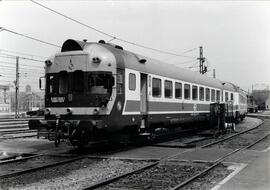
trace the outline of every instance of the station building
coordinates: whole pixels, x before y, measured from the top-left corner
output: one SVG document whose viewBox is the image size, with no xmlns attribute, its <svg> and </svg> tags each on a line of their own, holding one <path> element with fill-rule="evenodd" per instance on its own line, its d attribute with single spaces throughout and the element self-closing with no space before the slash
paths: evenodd
<svg viewBox="0 0 270 190">
<path fill-rule="evenodd" d="M 266 110 L 270 110 L 270 95 L 269 95 L 265 102 L 265 108 Z"/>
</svg>

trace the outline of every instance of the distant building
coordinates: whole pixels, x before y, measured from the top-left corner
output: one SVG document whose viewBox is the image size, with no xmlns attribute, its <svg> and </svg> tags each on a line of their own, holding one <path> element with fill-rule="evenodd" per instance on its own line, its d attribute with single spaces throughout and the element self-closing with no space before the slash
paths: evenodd
<svg viewBox="0 0 270 190">
<path fill-rule="evenodd" d="M 254 90 L 252 91 L 252 95 L 254 98 L 255 103 L 258 105 L 258 109 L 261 110 L 269 109 L 269 103 L 268 104 L 267 103 L 268 102 L 269 102 L 269 101 L 270 95 L 270 90 L 268 89 L 264 89 L 266 90 Z M 268 105 L 268 107 L 267 109 L 267 105 Z"/>
<path fill-rule="evenodd" d="M 42 92 L 31 92 L 27 91 L 29 92 L 20 92 L 19 95 L 19 112 L 23 112 L 30 111 L 38 109 L 40 109 L 44 108 L 44 93 Z M 11 95 L 11 109 L 14 113 L 15 109 L 15 92 L 12 92 Z"/>
<path fill-rule="evenodd" d="M 20 101 L 20 109 L 23 111 L 30 111 L 39 109 L 44 108 L 44 100 L 43 96 L 41 96 L 36 93 L 33 92 L 29 93 L 29 92 L 25 94 L 26 95 L 21 96 Z"/>
<path fill-rule="evenodd" d="M 265 108 L 266 110 L 270 110 L 270 96 L 266 99 L 265 104 Z"/>
<path fill-rule="evenodd" d="M 25 92 L 27 93 L 31 93 L 31 86 L 30 85 L 26 85 L 25 88 Z"/>
<path fill-rule="evenodd" d="M 0 85 L 0 113 L 8 113 L 11 111 L 10 107 L 11 109 L 10 98 L 10 89 L 8 85 Z"/>
</svg>

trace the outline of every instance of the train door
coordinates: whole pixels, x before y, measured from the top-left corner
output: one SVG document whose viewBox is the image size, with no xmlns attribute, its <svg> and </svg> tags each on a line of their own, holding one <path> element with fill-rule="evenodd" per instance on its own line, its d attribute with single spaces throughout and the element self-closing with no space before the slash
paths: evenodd
<svg viewBox="0 0 270 190">
<path fill-rule="evenodd" d="M 141 115 L 143 115 L 147 114 L 147 93 L 148 95 L 147 90 L 147 74 L 145 74 L 141 73 L 140 81 L 141 79 L 140 85 L 141 83 L 140 90 L 140 109 Z"/>
<path fill-rule="evenodd" d="M 140 131 L 140 135 L 149 135 L 147 128 L 148 128 L 148 91 L 147 86 L 148 88 L 147 81 L 147 74 L 141 73 L 140 76 L 140 104 L 141 122 Z"/>
</svg>

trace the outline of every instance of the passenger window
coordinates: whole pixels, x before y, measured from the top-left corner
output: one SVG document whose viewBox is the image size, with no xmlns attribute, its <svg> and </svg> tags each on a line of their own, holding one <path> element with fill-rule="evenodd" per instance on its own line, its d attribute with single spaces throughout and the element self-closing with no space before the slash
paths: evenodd
<svg viewBox="0 0 270 190">
<path fill-rule="evenodd" d="M 165 88 L 165 98 L 171 98 L 172 96 L 172 81 L 165 80 L 165 86 L 164 84 Z"/>
<path fill-rule="evenodd" d="M 211 101 L 214 102 L 215 102 L 215 98 L 216 100 L 215 95 L 215 90 L 213 89 L 211 89 Z"/>
<path fill-rule="evenodd" d="M 220 100 L 220 91 L 218 89 L 216 92 L 216 102 L 219 102 Z"/>
<path fill-rule="evenodd" d="M 225 92 L 225 101 L 228 101 L 228 92 Z"/>
<path fill-rule="evenodd" d="M 201 87 L 199 89 L 199 97 L 200 101 L 204 101 L 204 89 L 205 88 Z"/>
<path fill-rule="evenodd" d="M 234 100 L 234 96 L 232 92 L 231 94 L 231 98 L 232 102 Z"/>
<path fill-rule="evenodd" d="M 210 89 L 208 88 L 206 88 L 206 101 L 210 101 Z"/>
<path fill-rule="evenodd" d="M 152 96 L 155 97 L 161 97 L 161 79 L 153 78 L 152 79 Z"/>
<path fill-rule="evenodd" d="M 190 85 L 189 84 L 185 84 L 184 87 L 184 98 L 186 99 L 190 99 L 190 91 L 191 93 L 190 89 Z"/>
<path fill-rule="evenodd" d="M 136 75 L 132 73 L 129 73 L 129 90 L 135 91 L 136 87 Z"/>
<path fill-rule="evenodd" d="M 182 99 L 182 83 L 180 83 L 176 82 L 175 85 L 175 98 L 177 98 Z"/>
<path fill-rule="evenodd" d="M 192 100 L 197 100 L 198 98 L 198 87 L 196 86 L 192 86 Z"/>
</svg>

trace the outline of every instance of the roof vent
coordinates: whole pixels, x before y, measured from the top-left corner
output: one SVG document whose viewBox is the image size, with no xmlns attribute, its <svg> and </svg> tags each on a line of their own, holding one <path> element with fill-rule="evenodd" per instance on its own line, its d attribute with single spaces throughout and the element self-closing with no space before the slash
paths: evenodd
<svg viewBox="0 0 270 190">
<path fill-rule="evenodd" d="M 144 64 L 147 60 L 145 59 L 139 59 L 139 62 Z"/>
<path fill-rule="evenodd" d="M 98 43 L 104 44 L 107 43 L 103 40 L 99 40 Z"/>
<path fill-rule="evenodd" d="M 111 46 L 112 46 L 117 49 L 123 50 L 123 47 L 120 46 L 112 43 L 106 43 Z"/>
<path fill-rule="evenodd" d="M 120 45 L 115 45 L 115 48 L 118 49 L 123 50 L 123 47 L 119 46 Z"/>
<path fill-rule="evenodd" d="M 83 39 L 83 42 L 87 42 L 87 39 Z"/>
<path fill-rule="evenodd" d="M 74 51 L 79 51 L 83 50 L 84 45 L 86 44 L 85 42 L 77 41 L 70 39 L 68 40 L 66 40 L 63 44 L 61 50 L 61 52 Z"/>
</svg>

